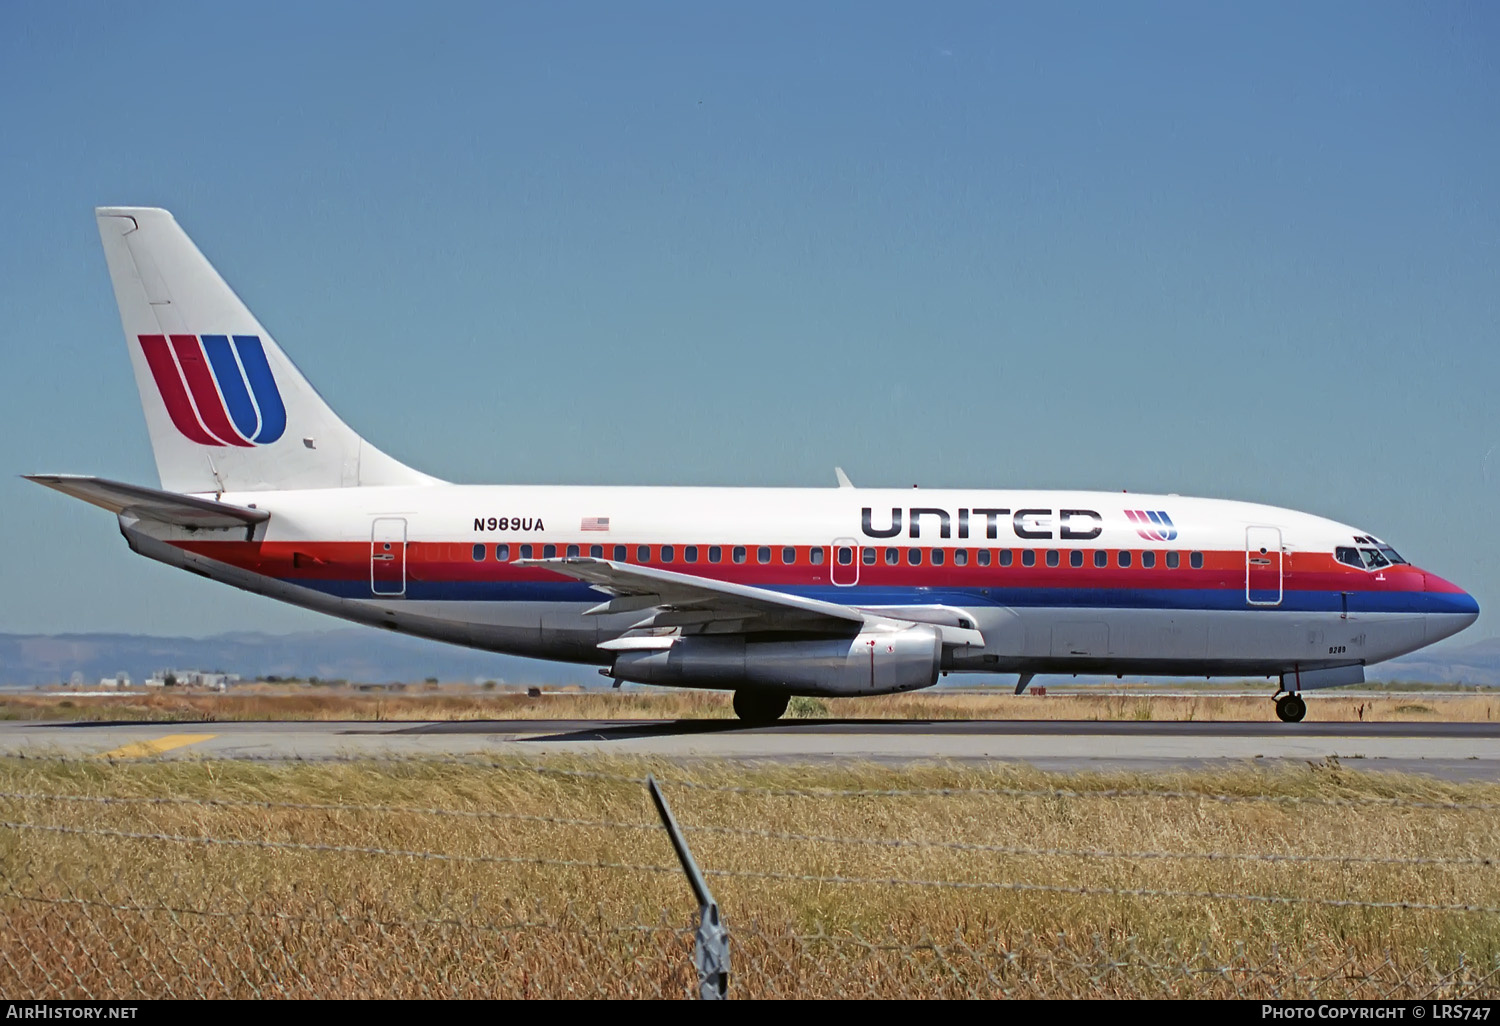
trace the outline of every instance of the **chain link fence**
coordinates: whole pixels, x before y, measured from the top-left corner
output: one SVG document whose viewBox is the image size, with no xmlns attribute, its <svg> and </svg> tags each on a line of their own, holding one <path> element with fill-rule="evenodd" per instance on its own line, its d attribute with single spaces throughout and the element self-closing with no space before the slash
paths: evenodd
<svg viewBox="0 0 1500 1026">
<path fill-rule="evenodd" d="M 1500 994 L 1500 884 L 1494 855 L 1497 803 L 1430 797 L 1027 787 L 810 788 L 744 785 L 680 774 L 662 781 L 727 933 L 731 997 L 1049 997 L 1460 998 Z M 407 766 L 396 773 L 395 802 L 369 800 L 389 766 L 302 767 L 251 780 L 244 769 L 203 762 L 158 778 L 150 768 L 30 762 L 0 774 L 0 994 L 35 999 L 262 997 L 681 997 L 699 994 L 698 903 L 639 775 L 529 766 Z M 1182 846 L 1097 844 L 1101 824 L 1113 819 L 1138 836 L 1179 837 Z M 451 805 L 404 799 L 451 795 Z"/>
</svg>

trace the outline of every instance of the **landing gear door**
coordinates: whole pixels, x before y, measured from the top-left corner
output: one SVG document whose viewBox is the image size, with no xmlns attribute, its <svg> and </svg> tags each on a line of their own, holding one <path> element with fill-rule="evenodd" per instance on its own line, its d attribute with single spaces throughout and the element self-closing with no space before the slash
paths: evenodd
<svg viewBox="0 0 1500 1026">
<path fill-rule="evenodd" d="M 405 592 L 406 519 L 402 518 L 377 518 L 372 523 L 371 546 L 371 590 L 373 595 L 400 596 Z"/>
<path fill-rule="evenodd" d="M 1246 528 L 1246 597 L 1249 605 L 1271 607 L 1280 606 L 1283 596 L 1283 558 L 1280 528 L 1265 526 L 1251 526 Z"/>
</svg>

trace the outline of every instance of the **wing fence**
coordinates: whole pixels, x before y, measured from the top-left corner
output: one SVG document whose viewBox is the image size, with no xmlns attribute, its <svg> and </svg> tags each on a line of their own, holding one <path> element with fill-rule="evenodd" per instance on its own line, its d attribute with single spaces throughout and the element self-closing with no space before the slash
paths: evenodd
<svg viewBox="0 0 1500 1026">
<path fill-rule="evenodd" d="M 1500 804 L 1457 792 L 1378 793 L 1345 777 L 1254 790 L 1020 786 L 1003 776 L 928 785 L 908 774 L 895 787 L 803 787 L 786 784 L 790 771 L 674 771 L 658 780 L 728 929 L 730 997 L 1084 997 L 1423 998 L 1492 997 L 1500 991 Z M 644 775 L 470 760 L 272 764 L 149 761 L 129 764 L 33 759 L 0 761 L 0 994 L 31 999 L 266 997 L 685 997 L 700 992 L 695 943 L 697 903 L 646 792 Z"/>
</svg>

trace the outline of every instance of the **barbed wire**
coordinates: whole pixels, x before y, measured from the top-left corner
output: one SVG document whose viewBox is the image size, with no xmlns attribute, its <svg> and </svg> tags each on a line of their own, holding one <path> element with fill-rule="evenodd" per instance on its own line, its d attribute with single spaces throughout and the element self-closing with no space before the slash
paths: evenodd
<svg viewBox="0 0 1500 1026">
<path fill-rule="evenodd" d="M 1476 856 L 1385 856 L 1326 854 L 1213 852 L 1191 852 L 1160 850 L 1125 850 L 1012 846 L 969 842 L 907 839 L 847 837 L 717 826 L 683 826 L 686 832 L 752 837 L 764 839 L 842 845 L 863 845 L 894 848 L 934 849 L 1033 857 L 1081 857 L 1124 860 L 1141 859 L 1232 861 L 1279 863 L 1341 863 L 1383 865 L 1407 865 L 1500 866 L 1500 858 Z"/>
<path fill-rule="evenodd" d="M 1059 847 L 1034 847 L 955 841 L 826 835 L 725 826 L 684 825 L 685 832 L 817 844 L 946 850 L 1028 857 L 1071 857 L 1128 860 L 1190 860 L 1308 864 L 1349 864 L 1435 866 L 1500 866 L 1500 858 L 1481 856 L 1385 856 L 1373 855 L 1094 849 Z M 661 823 L 549 816 L 487 810 L 464 810 L 439 807 L 292 802 L 210 798 L 143 796 L 110 796 L 31 792 L 0 792 L 0 800 L 77 803 L 130 806 L 197 806 L 214 808 L 424 815 L 521 822 L 574 827 L 652 831 L 661 830 Z"/>
<path fill-rule="evenodd" d="M 469 810 L 427 806 L 407 806 L 380 804 L 281 802 L 262 800 L 161 796 L 116 796 L 27 792 L 0 792 L 0 800 L 69 802 L 104 805 L 195 806 L 229 809 L 247 809 L 330 812 L 366 812 L 379 814 L 420 815 L 589 827 L 610 827 L 649 830 L 660 830 L 660 822 L 633 822 L 585 819 L 487 810 Z"/>
<path fill-rule="evenodd" d="M 1143 798 L 1209 801 L 1219 803 L 1277 803 L 1302 806 L 1349 807 L 1381 807 L 1446 811 L 1500 811 L 1500 802 L 1467 801 L 1373 796 L 1328 797 L 1254 793 L 1246 794 L 1142 788 L 1103 788 L 1099 789 L 979 787 L 857 788 L 846 789 L 714 784 L 689 778 L 657 777 L 659 785 L 694 790 L 773 797 L 826 798 L 987 797 L 1077 799 L 1102 798 Z M 639 775 L 509 763 L 501 759 L 430 753 L 408 755 L 339 753 L 314 757 L 265 755 L 252 753 L 227 757 L 165 754 L 120 760 L 95 756 L 17 752 L 0 753 L 0 758 L 93 766 L 104 764 L 115 766 L 162 764 L 262 763 L 298 765 L 378 763 L 469 768 L 588 779 L 643 786 L 647 778 Z"/>
<path fill-rule="evenodd" d="M 466 855 L 368 846 L 338 845 L 250 838 L 225 838 L 128 831 L 106 828 L 94 828 L 0 820 L 0 828 L 46 832 L 79 836 L 94 836 L 124 839 L 238 847 L 384 856 L 459 863 L 528 865 L 568 868 L 612 869 L 659 873 L 677 873 L 681 870 L 674 866 L 609 862 L 601 860 L 577 860 L 530 856 Z"/>
<path fill-rule="evenodd" d="M 92 898 L 61 898 L 35 894 L 26 894 L 12 889 L 0 894 L 14 900 L 35 904 L 88 907 L 120 912 L 143 913 L 164 913 L 205 918 L 250 918 L 292 922 L 355 924 L 383 927 L 447 927 L 496 933 L 557 928 L 557 919 L 501 922 L 462 920 L 451 918 L 414 917 L 390 919 L 344 914 L 321 916 L 248 908 L 239 910 L 195 908 L 162 904 L 118 903 Z M 636 933 L 667 933 L 680 936 L 690 935 L 692 931 L 688 927 L 652 926 L 642 923 L 600 926 L 601 932 Z M 583 918 L 570 909 L 565 918 Z"/>
<path fill-rule="evenodd" d="M 1069 799 L 1114 798 L 1198 799 L 1220 803 L 1280 803 L 1296 805 L 1339 807 L 1358 807 L 1363 806 L 1454 811 L 1500 811 L 1500 802 L 1443 801 L 1380 796 L 1330 797 L 1265 794 L 1239 794 L 1142 788 L 1103 788 L 1096 790 L 1061 788 L 959 787 L 869 789 L 802 788 L 746 785 L 723 785 L 683 778 L 657 777 L 658 785 L 719 793 L 781 797 L 824 798 L 985 797 Z M 600 771 L 576 770 L 530 765 L 521 769 L 544 775 L 585 778 L 644 785 L 646 778 Z"/>
<path fill-rule="evenodd" d="M 1052 893 L 1102 897 L 1140 897 L 1251 902 L 1268 904 L 1352 908 L 1500 914 L 1500 908 L 1477 905 L 1343 899 L 1227 892 L 1050 884 L 1010 881 L 961 881 L 892 877 L 858 877 L 757 870 L 710 868 L 704 874 L 711 876 L 825 884 L 895 886 L 968 890 Z M 609 869 L 658 873 L 676 873 L 676 866 L 497 855 L 462 855 L 375 847 L 242 838 L 223 838 L 1 821 L 0 828 L 160 842 L 410 858 L 459 863 L 520 864 L 568 868 Z"/>
<path fill-rule="evenodd" d="M 1151 897 L 1205 900 L 1238 901 L 1283 905 L 1305 905 L 1326 907 L 1500 914 L 1500 907 L 1459 904 L 1422 903 L 1399 901 L 1384 902 L 1355 899 L 1334 899 L 1305 896 L 1262 895 L 1246 893 L 1136 888 L 1119 888 L 998 881 L 963 881 L 929 880 L 892 877 L 879 878 L 790 873 L 762 870 L 738 870 L 711 868 L 704 871 L 706 875 L 815 883 L 922 887 L 1048 893 L 1111 897 Z"/>
</svg>

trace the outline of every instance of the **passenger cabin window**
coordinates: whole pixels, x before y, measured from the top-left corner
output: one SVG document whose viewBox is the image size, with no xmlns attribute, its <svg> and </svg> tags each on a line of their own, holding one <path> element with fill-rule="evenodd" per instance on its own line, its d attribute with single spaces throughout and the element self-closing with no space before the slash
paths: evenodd
<svg viewBox="0 0 1500 1026">
<path fill-rule="evenodd" d="M 899 564 L 899 550 L 895 548 L 887 548 L 884 553 L 885 563 L 888 565 L 895 565 Z"/>
<path fill-rule="evenodd" d="M 822 547 L 812 547 L 809 551 L 809 560 L 812 565 L 821 565 L 824 561 L 824 551 Z"/>
<path fill-rule="evenodd" d="M 698 546 L 684 546 L 684 561 L 687 563 L 696 563 L 698 560 Z"/>
<path fill-rule="evenodd" d="M 733 548 L 732 554 L 733 562 L 739 564 L 745 563 L 747 558 L 747 549 L 743 546 L 737 546 Z"/>
<path fill-rule="evenodd" d="M 967 549 L 958 549 L 953 552 L 953 561 L 955 566 L 963 566 L 968 564 L 969 560 L 969 554 Z"/>
<path fill-rule="evenodd" d="M 594 545 L 590 547 L 590 556 L 593 558 L 603 558 L 603 545 Z"/>
<path fill-rule="evenodd" d="M 530 559 L 533 555 L 533 546 L 529 544 L 522 544 L 519 550 L 521 559 Z"/>
<path fill-rule="evenodd" d="M 641 545 L 637 547 L 637 561 L 641 563 L 646 563 L 650 562 L 650 546 Z"/>
<path fill-rule="evenodd" d="M 1108 561 L 1108 554 L 1106 550 L 1095 550 L 1093 556 L 1093 565 L 1097 568 L 1103 568 L 1107 567 Z"/>
<path fill-rule="evenodd" d="M 486 546 L 483 544 L 474 544 L 472 551 L 472 557 L 474 561 L 484 561 L 486 554 Z"/>
<path fill-rule="evenodd" d="M 1120 550 L 1118 554 L 1118 565 L 1122 568 L 1127 568 L 1131 566 L 1132 560 L 1132 553 L 1128 550 Z"/>
<path fill-rule="evenodd" d="M 1173 551 L 1166 554 L 1166 566 L 1170 569 L 1178 569 L 1180 561 L 1180 553 Z"/>
<path fill-rule="evenodd" d="M 579 556 L 579 546 L 575 545 L 567 545 L 566 554 L 569 557 L 575 557 Z"/>
<path fill-rule="evenodd" d="M 720 563 L 722 559 L 722 548 L 719 546 L 710 546 L 708 550 L 708 561 L 715 564 Z"/>
<path fill-rule="evenodd" d="M 557 548 L 555 544 L 546 544 L 543 548 L 543 558 L 550 559 L 556 557 L 557 552 Z"/>
<path fill-rule="evenodd" d="M 867 547 L 862 549 L 862 561 L 864 565 L 875 565 L 877 561 L 877 550 L 873 548 Z"/>
<path fill-rule="evenodd" d="M 1046 565 L 1049 567 L 1057 567 L 1060 562 L 1060 555 L 1057 550 L 1047 550 L 1046 557 Z"/>
<path fill-rule="evenodd" d="M 508 561 L 510 558 L 510 548 L 509 544 L 501 544 L 496 546 L 495 557 L 497 561 Z"/>
<path fill-rule="evenodd" d="M 982 549 L 977 552 L 977 564 L 981 566 L 989 566 L 991 562 L 991 554 L 989 549 Z"/>
<path fill-rule="evenodd" d="M 1001 567 L 1008 567 L 1012 565 L 1013 559 L 1013 555 L 1012 551 L 1008 549 L 1004 549 L 999 552 L 998 560 Z"/>
<path fill-rule="evenodd" d="M 853 564 L 853 551 L 852 547 L 846 546 L 839 546 L 836 550 L 838 564 L 842 566 L 847 566 Z"/>
<path fill-rule="evenodd" d="M 669 545 L 663 545 L 660 551 L 660 559 L 662 563 L 671 563 L 674 559 L 674 547 Z"/>
<path fill-rule="evenodd" d="M 1190 555 L 1190 567 L 1193 569 L 1202 569 L 1204 560 L 1202 552 L 1192 552 Z"/>
<path fill-rule="evenodd" d="M 769 564 L 771 561 L 771 548 L 767 546 L 762 546 L 757 548 L 757 561 L 761 564 Z"/>
<path fill-rule="evenodd" d="M 613 549 L 613 559 L 617 562 L 623 562 L 627 561 L 627 550 L 626 546 L 620 545 L 616 545 Z"/>
<path fill-rule="evenodd" d="M 1035 550 L 1026 549 L 1022 551 L 1022 565 L 1026 567 L 1031 567 L 1035 565 L 1036 559 Z"/>
<path fill-rule="evenodd" d="M 934 548 L 931 553 L 931 559 L 932 565 L 943 565 L 945 558 L 945 550 L 938 548 Z"/>
<path fill-rule="evenodd" d="M 782 549 L 781 561 L 785 565 L 793 565 L 796 561 L 796 548 L 788 546 Z"/>
<path fill-rule="evenodd" d="M 907 555 L 909 565 L 916 566 L 922 564 L 922 550 L 919 548 L 910 548 Z"/>
<path fill-rule="evenodd" d="M 1141 560 L 1141 567 L 1149 569 L 1155 567 L 1156 554 L 1152 551 L 1146 551 L 1142 553 Z"/>
<path fill-rule="evenodd" d="M 1069 555 L 1070 566 L 1075 568 L 1082 567 L 1084 562 L 1084 553 L 1080 550 L 1072 550 Z"/>
</svg>

